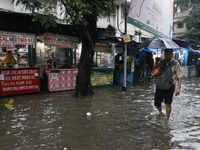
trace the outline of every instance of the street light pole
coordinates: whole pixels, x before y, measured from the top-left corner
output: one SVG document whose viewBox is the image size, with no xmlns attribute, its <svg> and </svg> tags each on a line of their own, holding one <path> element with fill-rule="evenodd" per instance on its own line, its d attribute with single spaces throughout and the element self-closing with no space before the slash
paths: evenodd
<svg viewBox="0 0 200 150">
<path fill-rule="evenodd" d="M 125 91 L 126 91 L 127 87 L 126 89 L 126 84 L 127 70 L 127 44 L 125 41 L 124 52 L 124 72 L 123 85 L 122 90 Z M 127 13 L 126 9 L 127 5 L 127 0 L 125 0 L 125 33 L 123 34 L 127 34 Z"/>
</svg>

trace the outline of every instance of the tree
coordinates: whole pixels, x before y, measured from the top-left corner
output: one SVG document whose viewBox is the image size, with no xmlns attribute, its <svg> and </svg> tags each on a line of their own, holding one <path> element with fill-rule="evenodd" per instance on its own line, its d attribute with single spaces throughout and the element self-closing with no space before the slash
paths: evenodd
<svg viewBox="0 0 200 150">
<path fill-rule="evenodd" d="M 199 8 L 197 7 L 198 8 L 193 8 L 190 12 L 189 16 L 188 16 L 183 20 L 186 22 L 186 26 L 187 30 L 184 35 L 187 39 L 191 39 L 200 41 L 200 6 Z"/>
<path fill-rule="evenodd" d="M 109 15 L 112 10 L 112 4 L 113 0 L 12 0 L 12 2 L 16 2 L 16 5 L 21 5 L 25 6 L 25 9 L 30 10 L 35 17 L 34 17 L 36 21 L 39 21 L 47 28 L 51 26 L 56 26 L 56 21 L 57 19 L 56 14 L 53 10 L 56 3 L 60 3 L 61 11 L 64 15 L 63 21 L 80 31 L 80 36 L 82 43 L 82 52 L 81 54 L 78 73 L 76 79 L 76 86 L 74 96 L 79 97 L 94 94 L 93 90 L 91 86 L 91 81 L 90 76 L 92 72 L 93 60 L 95 44 L 98 38 L 97 27 L 96 23 L 98 18 L 102 16 Z"/>
<path fill-rule="evenodd" d="M 188 10 L 194 6 L 195 5 L 199 3 L 199 0 L 174 0 L 174 16 L 177 11 L 179 7 L 181 11 L 181 12 L 187 10 Z"/>
<path fill-rule="evenodd" d="M 186 26 L 187 30 L 183 36 L 188 39 L 200 40 L 200 16 L 200 1 L 198 0 L 174 0 L 174 16 L 177 11 L 178 7 L 181 11 L 181 12 L 189 10 L 189 15 L 185 17 L 183 21 L 186 22 Z"/>
</svg>

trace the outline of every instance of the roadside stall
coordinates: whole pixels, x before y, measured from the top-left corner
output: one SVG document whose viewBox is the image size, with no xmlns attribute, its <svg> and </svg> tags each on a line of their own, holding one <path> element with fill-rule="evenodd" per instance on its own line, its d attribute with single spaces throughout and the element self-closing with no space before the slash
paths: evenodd
<svg viewBox="0 0 200 150">
<path fill-rule="evenodd" d="M 115 44 L 103 43 L 97 42 L 95 45 L 94 63 L 94 66 L 96 67 L 93 67 L 91 77 L 91 83 L 93 87 L 96 87 L 109 86 L 113 85 L 113 76 L 115 65 Z"/>
<path fill-rule="evenodd" d="M 61 66 L 63 66 L 65 61 L 67 61 L 70 65 L 70 67 L 73 63 L 75 58 L 73 58 L 74 52 L 78 45 L 78 38 L 76 37 L 62 35 L 50 33 L 45 33 L 45 34 L 39 37 L 37 37 L 39 42 L 37 43 L 36 48 L 37 61 L 37 65 L 40 66 L 40 70 L 41 74 L 43 73 L 44 65 L 47 61 L 49 59 L 55 60 L 55 69 L 51 69 L 47 71 L 47 77 L 48 91 L 52 92 L 57 91 L 71 90 L 75 89 L 76 80 L 76 76 L 78 72 L 78 68 L 65 69 L 61 69 Z"/>
<path fill-rule="evenodd" d="M 180 58 L 180 62 L 182 70 L 184 73 L 185 77 L 196 77 L 196 64 L 199 57 L 200 59 L 200 51 L 196 50 L 191 49 L 193 48 L 185 47 L 187 48 L 182 48 L 178 50 L 175 49 L 174 53 L 175 55 L 174 59 L 179 60 Z"/>
<path fill-rule="evenodd" d="M 0 70 L 0 80 L 1 80 L 0 84 L 1 90 L 1 96 L 30 93 L 36 92 L 40 92 L 40 83 L 39 72 L 39 68 L 29 68 L 28 65 L 24 66 L 23 68 L 19 68 L 15 67 L 17 69 L 5 69 L 3 68 L 4 62 L 4 57 L 1 53 L 2 64 L 2 68 Z M 3 53 L 7 53 L 8 49 L 9 50 L 13 51 L 15 57 L 16 56 L 17 58 L 18 51 L 17 47 L 20 45 L 26 45 L 27 47 L 31 46 L 30 47 L 34 46 L 35 39 L 35 35 L 33 34 L 23 33 L 0 31 L 0 45 L 2 52 Z M 18 63 L 20 66 L 19 56 L 18 58 Z"/>
<path fill-rule="evenodd" d="M 96 42 L 95 47 L 95 51 L 93 60 L 94 62 L 94 67 L 92 68 L 91 81 L 92 86 L 95 87 L 109 86 L 113 85 L 114 72 L 115 64 L 115 44 L 112 44 L 100 42 Z M 80 58 L 82 46 L 81 48 L 81 42 L 78 46 L 78 49 L 76 49 L 76 66 L 78 63 Z M 118 52 L 121 52 L 121 50 L 122 49 L 118 48 Z"/>
</svg>

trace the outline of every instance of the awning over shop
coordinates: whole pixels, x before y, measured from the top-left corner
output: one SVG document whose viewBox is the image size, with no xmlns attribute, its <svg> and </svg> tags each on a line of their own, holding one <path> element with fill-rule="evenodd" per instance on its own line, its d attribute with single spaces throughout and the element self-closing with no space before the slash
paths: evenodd
<svg viewBox="0 0 200 150">
<path fill-rule="evenodd" d="M 187 47 L 186 49 L 194 53 L 195 54 L 199 54 L 200 56 L 200 51 L 192 49 L 192 48 Z"/>
<path fill-rule="evenodd" d="M 142 51 L 144 51 L 156 54 L 157 53 L 149 49 L 145 49 Z"/>
<path fill-rule="evenodd" d="M 157 54 L 161 54 L 161 48 L 156 49 L 158 48 L 150 48 L 148 49 L 144 49 L 141 51 L 151 52 L 149 53 Z"/>
</svg>

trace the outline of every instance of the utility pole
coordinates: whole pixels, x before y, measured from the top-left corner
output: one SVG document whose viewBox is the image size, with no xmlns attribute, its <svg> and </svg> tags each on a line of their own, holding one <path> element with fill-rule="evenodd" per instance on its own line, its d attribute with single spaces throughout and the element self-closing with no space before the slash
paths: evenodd
<svg viewBox="0 0 200 150">
<path fill-rule="evenodd" d="M 124 75 L 123 81 L 123 85 L 122 90 L 125 91 L 127 90 L 126 84 L 127 70 L 127 44 L 125 41 L 124 50 L 124 72 L 123 77 Z M 127 34 L 127 7 L 126 9 L 127 5 L 127 0 L 125 0 L 125 33 L 123 34 Z"/>
</svg>

